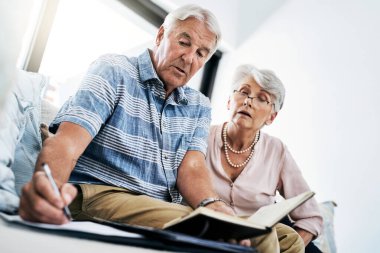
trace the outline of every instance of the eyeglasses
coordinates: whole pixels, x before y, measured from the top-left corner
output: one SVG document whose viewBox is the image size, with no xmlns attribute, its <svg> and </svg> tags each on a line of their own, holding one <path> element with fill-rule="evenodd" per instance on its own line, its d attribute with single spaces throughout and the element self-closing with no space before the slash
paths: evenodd
<svg viewBox="0 0 380 253">
<path fill-rule="evenodd" d="M 244 99 L 244 100 L 249 99 L 253 102 L 251 103 L 260 108 L 265 108 L 269 105 L 274 103 L 269 102 L 266 98 L 260 97 L 255 97 L 249 96 L 249 94 L 243 91 L 235 90 L 232 92 L 235 93 L 239 99 Z"/>
</svg>

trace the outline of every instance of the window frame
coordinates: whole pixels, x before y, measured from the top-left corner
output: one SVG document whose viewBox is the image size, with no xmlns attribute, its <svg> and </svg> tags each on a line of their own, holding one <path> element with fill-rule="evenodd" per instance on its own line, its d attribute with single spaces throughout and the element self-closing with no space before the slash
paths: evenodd
<svg viewBox="0 0 380 253">
<path fill-rule="evenodd" d="M 58 6 L 60 0 L 43 0 L 39 20 L 36 25 L 29 49 L 27 51 L 23 69 L 29 71 L 38 72 L 41 64 L 44 53 L 52 27 Z M 127 8 L 129 8 L 144 19 L 156 27 L 159 28 L 163 22 L 168 12 L 156 4 L 149 0 L 114 0 L 120 2 Z M 211 99 L 218 67 L 221 58 L 223 54 L 221 50 L 217 50 L 207 63 L 205 64 L 203 73 L 201 79 L 200 90 L 203 94 Z"/>
</svg>

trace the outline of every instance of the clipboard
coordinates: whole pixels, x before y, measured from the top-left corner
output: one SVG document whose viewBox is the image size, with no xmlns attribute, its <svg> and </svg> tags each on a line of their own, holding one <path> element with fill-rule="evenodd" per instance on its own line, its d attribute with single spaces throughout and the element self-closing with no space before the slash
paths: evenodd
<svg viewBox="0 0 380 253">
<path fill-rule="evenodd" d="M 222 252 L 229 253 L 256 253 L 257 251 L 251 247 L 246 247 L 229 243 L 203 239 L 175 232 L 140 226 L 136 226 L 109 221 L 95 218 L 95 221 L 73 221 L 67 224 L 61 225 L 56 225 L 32 222 L 24 221 L 17 215 L 9 215 L 4 213 L 0 213 L 0 218 L 7 222 L 16 224 L 22 226 L 26 226 L 40 231 L 42 230 L 61 235 L 92 240 L 100 241 L 117 244 L 177 252 L 212 253 Z"/>
</svg>

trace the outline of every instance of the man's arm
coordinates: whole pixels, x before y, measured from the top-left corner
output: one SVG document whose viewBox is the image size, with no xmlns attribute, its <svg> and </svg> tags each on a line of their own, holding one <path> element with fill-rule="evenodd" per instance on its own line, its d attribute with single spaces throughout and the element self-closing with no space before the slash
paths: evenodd
<svg viewBox="0 0 380 253">
<path fill-rule="evenodd" d="M 181 194 L 187 202 L 191 207 L 196 208 L 202 200 L 212 197 L 214 198 L 218 197 L 212 185 L 210 176 L 206 166 L 204 154 L 199 151 L 187 151 L 178 170 L 177 186 Z M 219 201 L 208 204 L 206 207 L 225 213 L 232 215 L 234 215 L 234 212 L 231 207 L 220 201 Z"/>
<path fill-rule="evenodd" d="M 77 160 L 91 141 L 93 139 L 86 129 L 76 124 L 68 122 L 62 122 L 55 136 L 47 139 L 44 143 L 36 163 L 35 172 L 31 180 L 23 187 L 20 202 L 19 214 L 24 220 L 36 221 L 48 223 L 61 224 L 68 221 L 62 210 L 63 206 L 68 204 L 73 200 L 77 193 L 75 188 L 70 184 L 66 184 Z M 62 197 L 56 195 L 47 178 L 41 168 L 42 163 L 47 163 L 51 169 L 52 173 L 57 185 L 60 189 Z"/>
<path fill-rule="evenodd" d="M 177 182 L 177 186 L 181 194 L 186 200 L 191 207 L 196 208 L 202 200 L 211 197 L 218 197 L 218 196 L 213 188 L 210 176 L 206 166 L 204 154 L 199 151 L 187 151 L 185 156 L 179 168 Z M 231 215 L 236 215 L 231 207 L 220 201 L 219 201 L 208 204 L 206 207 L 211 209 Z M 249 247 L 251 243 L 249 239 L 237 241 L 234 239 L 230 239 L 229 242 L 232 243 L 238 243 L 241 245 Z"/>
</svg>

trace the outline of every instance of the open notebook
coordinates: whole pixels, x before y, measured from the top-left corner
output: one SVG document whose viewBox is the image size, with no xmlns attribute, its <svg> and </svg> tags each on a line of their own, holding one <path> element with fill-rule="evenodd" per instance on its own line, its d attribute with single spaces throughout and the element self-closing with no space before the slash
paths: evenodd
<svg viewBox="0 0 380 253">
<path fill-rule="evenodd" d="M 203 207 L 198 208 L 186 216 L 175 219 L 164 225 L 164 229 L 174 231 L 207 239 L 230 239 L 228 238 L 243 239 L 250 238 L 270 232 L 272 227 L 290 212 L 302 204 L 313 196 L 314 192 L 308 191 L 289 199 L 283 200 L 282 202 L 262 207 L 258 211 L 248 218 L 243 218 L 232 216 Z"/>
</svg>

